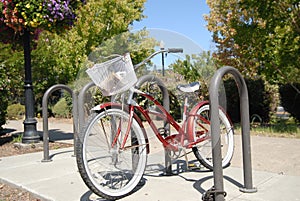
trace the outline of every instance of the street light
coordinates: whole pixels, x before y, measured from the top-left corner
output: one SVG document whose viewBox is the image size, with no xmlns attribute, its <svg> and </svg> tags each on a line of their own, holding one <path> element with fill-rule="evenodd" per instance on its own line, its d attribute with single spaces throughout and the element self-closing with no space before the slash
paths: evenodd
<svg viewBox="0 0 300 201">
<path fill-rule="evenodd" d="M 31 60 L 30 39 L 30 31 L 25 29 L 23 37 L 24 47 L 24 58 L 25 62 L 24 66 L 25 70 L 25 79 L 24 83 L 25 95 L 25 119 L 23 123 L 24 125 L 24 133 L 22 138 L 22 142 L 27 144 L 31 143 L 35 143 L 39 142 L 40 137 L 37 133 L 36 125 L 37 123 L 34 113 L 34 99 L 32 81 L 31 64 Z"/>
<path fill-rule="evenodd" d="M 164 54 L 162 51 L 162 75 L 164 76 L 165 75 L 164 70 Z M 161 41 L 160 44 L 160 49 L 163 50 L 164 50 L 164 45 L 165 45 L 163 41 Z"/>
</svg>

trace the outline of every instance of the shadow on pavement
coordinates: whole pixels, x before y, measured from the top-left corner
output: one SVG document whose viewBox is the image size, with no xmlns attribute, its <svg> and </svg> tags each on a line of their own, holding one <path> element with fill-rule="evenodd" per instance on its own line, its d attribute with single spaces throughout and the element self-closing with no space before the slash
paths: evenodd
<svg viewBox="0 0 300 201">
<path fill-rule="evenodd" d="M 73 150 L 70 150 L 66 151 L 61 151 L 54 154 L 49 155 L 49 157 L 50 161 L 45 161 L 47 162 L 51 162 L 54 157 L 58 155 L 68 153 L 73 152 Z M 73 155 L 74 157 L 76 156 L 74 155 Z"/>
<path fill-rule="evenodd" d="M 206 192 L 209 189 L 204 189 L 202 186 L 202 184 L 209 180 L 213 179 L 213 176 L 207 176 L 201 179 L 196 181 L 193 185 L 194 188 L 202 194 Z M 243 187 L 243 185 L 239 182 L 235 180 L 230 177 L 226 176 L 224 176 L 224 180 L 225 178 L 226 180 L 239 188 Z M 186 180 L 188 181 L 187 178 Z"/>
<path fill-rule="evenodd" d="M 13 140 L 13 138 L 17 137 L 23 134 L 23 132 L 15 132 L 18 130 L 10 128 L 5 128 L 0 130 L 0 146 L 6 143 L 12 142 Z M 49 131 L 49 141 L 51 142 L 65 140 L 69 140 L 73 139 L 73 133 L 68 132 L 64 132 L 58 129 L 52 129 L 50 130 Z M 41 140 L 43 140 L 43 132 L 41 131 L 37 131 L 38 135 L 39 135 Z"/>
<path fill-rule="evenodd" d="M 49 140 L 50 142 L 57 141 L 65 140 L 69 140 L 73 139 L 73 133 L 67 132 L 62 132 L 61 130 L 57 129 L 52 129 L 50 130 L 49 131 Z M 43 139 L 43 132 L 38 132 L 41 139 Z"/>
<path fill-rule="evenodd" d="M 94 200 L 101 201 L 111 201 L 113 200 L 108 200 L 100 197 L 96 195 L 91 191 L 90 190 L 88 191 L 81 196 L 80 201 L 96 201 Z M 143 177 L 139 183 L 135 188 L 130 194 L 133 194 L 142 188 L 146 183 L 147 178 L 146 180 L 144 177 Z"/>
</svg>

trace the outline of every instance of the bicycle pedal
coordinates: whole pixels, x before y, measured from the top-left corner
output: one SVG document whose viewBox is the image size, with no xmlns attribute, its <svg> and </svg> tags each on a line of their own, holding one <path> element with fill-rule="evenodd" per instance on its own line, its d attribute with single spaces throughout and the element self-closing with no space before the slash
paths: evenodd
<svg viewBox="0 0 300 201">
<path fill-rule="evenodd" d="M 188 167 L 193 168 L 197 167 L 196 164 L 192 163 L 190 163 L 189 162 Z"/>
<path fill-rule="evenodd" d="M 200 170 L 201 168 L 201 167 L 194 163 L 189 163 L 188 165 L 188 169 L 193 170 Z"/>
</svg>

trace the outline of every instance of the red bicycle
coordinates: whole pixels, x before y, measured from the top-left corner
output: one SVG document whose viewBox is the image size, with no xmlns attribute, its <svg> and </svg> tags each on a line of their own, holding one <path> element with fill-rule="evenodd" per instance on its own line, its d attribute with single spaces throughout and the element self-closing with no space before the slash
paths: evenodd
<svg viewBox="0 0 300 201">
<path fill-rule="evenodd" d="M 204 166 L 209 169 L 213 169 L 212 158 L 212 149 L 210 128 L 209 101 L 200 102 L 188 112 L 188 96 L 185 97 L 183 114 L 181 123 L 178 123 L 159 102 L 159 101 L 148 93 L 142 91 L 134 87 L 137 80 L 134 70 L 147 62 L 154 56 L 163 52 L 174 53 L 183 50 L 171 48 L 172 49 L 161 50 L 154 53 L 138 65 L 133 66 L 129 54 L 115 58 L 102 64 L 97 64 L 91 69 L 87 71 L 90 76 L 93 80 L 100 88 L 104 95 L 112 95 L 121 94 L 122 101 L 116 102 L 109 102 L 98 105 L 92 109 L 96 112 L 91 117 L 83 129 L 76 144 L 76 152 L 78 168 L 82 178 L 88 187 L 95 193 L 100 196 L 110 200 L 115 200 L 126 196 L 133 192 L 134 188 L 136 187 L 143 176 L 147 161 L 147 155 L 150 151 L 150 144 L 147 135 L 147 130 L 141 118 L 149 124 L 151 129 L 165 148 L 171 152 L 176 154 L 187 149 L 191 149 L 196 157 L 200 162 Z M 233 155 L 234 144 L 233 139 L 233 127 L 228 117 L 221 107 L 219 111 L 222 157 L 222 167 L 228 166 Z M 185 93 L 194 93 L 199 89 L 200 85 L 198 81 L 187 85 L 179 85 L 177 88 Z M 143 99 L 152 102 L 156 109 L 143 107 L 137 103 L 137 97 L 143 97 Z M 164 127 L 158 127 L 156 123 L 157 118 L 165 122 Z"/>
</svg>

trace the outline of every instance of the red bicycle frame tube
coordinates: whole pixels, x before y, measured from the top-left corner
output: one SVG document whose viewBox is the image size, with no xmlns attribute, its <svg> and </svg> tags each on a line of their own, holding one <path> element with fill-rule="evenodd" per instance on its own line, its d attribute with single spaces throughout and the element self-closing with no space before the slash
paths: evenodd
<svg viewBox="0 0 300 201">
<path fill-rule="evenodd" d="M 107 102 L 96 106 L 93 108 L 91 109 L 95 111 L 100 111 L 112 108 L 116 108 L 118 109 L 125 110 L 127 113 L 128 111 L 128 106 L 126 105 L 125 109 L 122 104 L 118 103 L 111 102 Z M 133 111 L 130 117 L 130 121 L 129 119 L 130 124 L 127 128 L 126 135 L 127 133 L 127 139 L 129 134 L 128 129 L 132 126 L 130 126 L 132 122 L 132 117 L 134 117 L 137 122 L 142 130 L 143 132 L 144 137 L 146 141 L 147 146 L 146 144 L 147 153 L 150 153 L 150 148 L 149 141 L 147 135 L 145 131 L 145 129 L 141 120 Z M 113 140 L 112 147 L 113 147 L 117 141 L 117 137 Z M 124 148 L 124 145 L 126 141 L 122 142 L 123 146 L 122 148 Z M 120 125 L 118 129 L 119 131 L 117 132 L 120 132 Z M 118 136 L 119 136 L 119 134 L 115 135 Z M 132 107 L 133 109 L 135 108 L 133 107 Z"/>
<path fill-rule="evenodd" d="M 141 93 L 140 95 L 141 95 L 153 102 L 160 110 L 163 113 L 153 113 L 146 110 L 142 107 L 140 106 L 135 106 L 136 109 L 140 112 L 141 112 L 144 117 L 149 124 L 155 134 L 159 140 L 160 140 L 164 147 L 168 147 L 170 149 L 175 150 L 178 148 L 168 143 L 160 134 L 156 126 L 150 117 L 149 114 L 154 114 L 161 118 L 165 121 L 169 123 L 177 132 L 179 132 L 180 135 L 184 135 L 184 132 L 180 126 L 174 119 L 159 102 L 153 97 L 145 93 Z"/>
<path fill-rule="evenodd" d="M 209 120 L 206 119 L 197 114 L 198 109 L 204 105 L 209 103 L 207 102 L 209 101 L 204 101 L 197 104 L 191 111 L 186 113 L 187 114 L 187 118 L 186 122 L 183 122 L 182 128 L 174 119 L 157 100 L 151 96 L 145 93 L 143 93 L 139 94 L 145 97 L 151 101 L 159 108 L 162 113 L 153 113 L 169 123 L 170 123 L 173 128 L 177 131 L 179 135 L 180 141 L 183 145 L 183 139 L 187 139 L 189 143 L 187 146 L 189 148 L 193 147 L 196 144 L 209 138 L 209 137 L 198 138 L 195 142 L 193 130 L 194 126 L 194 117 L 196 116 L 204 122 L 210 124 Z M 143 107 L 139 106 L 135 106 L 143 115 L 151 127 L 153 131 L 157 137 L 162 143 L 164 147 L 167 147 L 173 150 L 177 150 L 179 148 L 172 145 L 167 141 L 160 135 L 156 126 L 153 122 L 149 115 L 150 111 L 145 110 Z M 203 125 L 202 128 L 204 128 Z M 187 129 L 184 128 L 187 127 Z"/>
<path fill-rule="evenodd" d="M 135 114 L 134 109 L 138 110 L 144 117 L 157 137 L 163 145 L 165 147 L 172 150 L 176 150 L 179 148 L 171 144 L 160 135 L 156 126 L 148 114 L 153 114 L 161 118 L 172 126 L 178 133 L 181 142 L 182 144 L 184 139 L 187 139 L 189 143 L 188 142 L 187 148 L 191 148 L 196 144 L 209 138 L 209 136 L 202 137 L 196 140 L 194 138 L 194 122 L 195 124 L 194 118 L 196 117 L 200 119 L 208 124 L 210 124 L 209 120 L 206 119 L 197 114 L 198 109 L 204 105 L 208 104 L 208 101 L 204 101 L 197 104 L 191 111 L 187 113 L 187 118 L 186 122 L 184 122 L 182 128 L 174 119 L 158 101 L 153 97 L 145 93 L 139 93 L 143 96 L 151 101 L 159 108 L 162 113 L 154 113 L 150 111 L 146 110 L 142 107 L 138 105 L 132 105 L 126 106 L 126 110 L 129 114 L 129 120 L 125 137 L 121 145 L 121 149 L 124 148 L 127 139 L 129 135 L 130 129 L 132 122 L 133 116 L 138 122 L 144 132 L 144 135 L 147 141 L 147 153 L 149 153 L 149 145 L 147 135 L 143 126 L 142 122 L 139 117 Z M 111 108 L 115 107 L 118 108 L 122 108 L 122 105 L 118 103 L 114 103 L 108 102 L 109 103 L 104 103 L 93 108 L 95 110 L 102 110 L 106 108 Z M 112 148 L 117 141 L 120 132 L 120 124 L 117 130 L 117 135 L 113 141 Z M 204 130 L 205 128 L 202 126 Z M 201 124 L 198 125 L 201 126 Z"/>
<path fill-rule="evenodd" d="M 129 118 L 130 116 L 126 132 L 122 145 L 121 144 L 121 149 L 123 149 L 128 138 L 132 123 L 134 108 L 131 104 L 129 107 Z"/>
<path fill-rule="evenodd" d="M 121 132 L 121 125 L 122 127 L 121 122 L 120 120 L 119 125 L 120 126 L 118 126 L 116 134 L 111 145 L 111 148 L 113 148 L 117 142 L 117 140 Z M 122 146 L 121 148 L 123 148 Z"/>
</svg>

